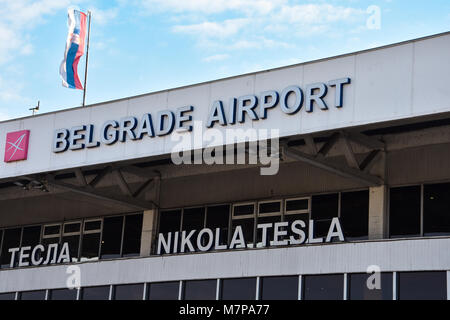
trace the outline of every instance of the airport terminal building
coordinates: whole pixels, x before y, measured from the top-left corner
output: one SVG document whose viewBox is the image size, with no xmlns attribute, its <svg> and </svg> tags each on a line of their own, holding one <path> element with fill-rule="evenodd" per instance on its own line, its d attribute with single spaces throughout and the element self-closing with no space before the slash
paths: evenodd
<svg viewBox="0 0 450 320">
<path fill-rule="evenodd" d="M 0 152 L 4 153 L 0 173 L 0 300 L 89 299 L 271 300 L 450 299 L 450 32 L 429 37 L 340 56 L 81 107 L 0 122 Z"/>
</svg>

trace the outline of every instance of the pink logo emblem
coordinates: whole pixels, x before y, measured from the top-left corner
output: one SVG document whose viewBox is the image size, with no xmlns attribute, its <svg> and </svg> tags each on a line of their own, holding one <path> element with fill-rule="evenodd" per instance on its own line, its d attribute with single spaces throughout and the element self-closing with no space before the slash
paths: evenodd
<svg viewBox="0 0 450 320">
<path fill-rule="evenodd" d="M 27 160 L 28 147 L 30 131 L 28 130 L 20 130 L 22 131 L 12 132 L 7 134 L 6 139 L 5 154 L 4 161 L 9 162 L 21 160 Z"/>
</svg>

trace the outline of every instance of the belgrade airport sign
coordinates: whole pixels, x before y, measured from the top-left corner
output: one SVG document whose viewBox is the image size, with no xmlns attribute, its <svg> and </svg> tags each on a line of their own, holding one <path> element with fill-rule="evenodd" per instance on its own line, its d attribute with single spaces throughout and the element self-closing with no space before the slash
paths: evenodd
<svg viewBox="0 0 450 320">
<path fill-rule="evenodd" d="M 220 243 L 221 235 L 221 229 L 217 227 L 214 231 L 209 228 L 204 228 L 197 232 L 193 230 L 178 232 L 170 232 L 166 234 L 160 233 L 158 237 L 157 250 L 157 255 L 166 254 L 172 254 L 190 252 L 195 252 L 194 243 L 200 251 L 219 250 L 234 249 L 252 247 L 245 238 L 242 227 L 238 225 L 235 228 L 229 245 Z M 314 221 L 309 219 L 308 229 L 305 233 L 306 223 L 302 220 L 297 220 L 290 222 L 262 223 L 257 225 L 257 230 L 261 230 L 262 236 L 261 242 L 256 247 L 279 246 L 324 243 L 328 243 L 337 238 L 340 242 L 344 241 L 343 233 L 339 218 L 334 217 L 331 221 L 326 237 L 315 237 L 314 232 Z M 268 239 L 268 235 L 271 230 L 273 235 L 273 239 Z M 196 233 L 196 239 L 193 238 Z"/>
<path fill-rule="evenodd" d="M 101 145 L 112 145 L 119 141 L 125 143 L 127 139 L 140 140 L 145 136 L 152 138 L 164 136 L 170 134 L 175 130 L 179 132 L 191 132 L 193 127 L 190 123 L 193 119 L 194 106 L 189 105 L 172 110 L 164 110 L 157 112 L 156 116 L 149 113 L 144 114 L 139 120 L 133 116 L 124 117 L 119 120 L 107 120 L 98 131 L 94 124 L 74 126 L 69 129 L 63 128 L 54 130 L 52 149 L 54 153 L 60 153 L 70 150 L 79 150 L 87 148 L 95 148 Z M 245 123 L 246 118 L 256 121 L 266 119 L 269 110 L 278 106 L 285 115 L 293 115 L 299 112 L 305 101 L 305 111 L 311 114 L 314 110 L 314 104 L 322 110 L 328 110 L 328 106 L 324 99 L 328 93 L 328 87 L 335 87 L 335 94 L 332 107 L 343 108 L 343 96 L 344 86 L 351 83 L 351 79 L 347 77 L 324 82 L 307 85 L 304 92 L 299 86 L 294 85 L 286 87 L 280 94 L 277 90 L 264 91 L 258 95 L 246 95 L 230 99 L 227 108 L 222 100 L 214 101 L 210 109 L 206 125 L 207 128 L 213 128 L 217 123 L 223 126 L 233 125 L 237 123 Z"/>
</svg>

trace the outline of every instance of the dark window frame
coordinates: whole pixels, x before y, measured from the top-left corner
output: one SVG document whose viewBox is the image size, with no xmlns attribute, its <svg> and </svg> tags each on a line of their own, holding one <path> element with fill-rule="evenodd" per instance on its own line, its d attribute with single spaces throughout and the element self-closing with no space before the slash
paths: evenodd
<svg viewBox="0 0 450 320">
<path fill-rule="evenodd" d="M 418 183 L 405 184 L 395 185 L 389 186 L 387 193 L 387 225 L 388 239 L 397 239 L 420 238 L 427 238 L 444 237 L 448 237 L 450 234 L 436 235 L 425 235 L 424 226 L 424 217 L 425 213 L 424 208 L 425 185 L 431 185 L 446 184 L 450 183 L 450 180 L 444 180 L 442 181 L 438 181 L 416 184 Z M 402 235 L 398 236 L 392 235 L 390 230 L 391 220 L 391 214 L 390 209 L 391 205 L 391 198 L 390 193 L 392 188 L 402 188 L 404 187 L 420 187 L 420 233 L 417 235 Z"/>
</svg>

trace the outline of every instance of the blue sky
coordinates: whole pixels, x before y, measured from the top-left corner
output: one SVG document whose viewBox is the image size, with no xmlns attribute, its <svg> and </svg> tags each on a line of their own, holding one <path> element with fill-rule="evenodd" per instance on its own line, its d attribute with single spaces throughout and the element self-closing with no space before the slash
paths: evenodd
<svg viewBox="0 0 450 320">
<path fill-rule="evenodd" d="M 29 1 L 25 0 L 0 0 L 0 114 L 0 120 L 30 115 L 29 108 L 41 101 L 41 113 L 79 106 L 82 101 L 82 91 L 62 87 L 58 71 L 63 55 L 67 32 L 67 8 L 72 5 L 93 12 L 87 95 L 87 104 L 95 103 L 175 87 L 347 53 L 443 32 L 450 31 L 450 0 L 413 1 L 399 0 L 366 1 L 362 0 L 299 1 L 291 0 L 121 0 L 114 1 L 52 0 Z M 380 9 L 380 20 L 376 20 L 375 11 L 366 11 L 373 5 Z M 84 79 L 84 56 L 79 65 L 80 78 Z"/>
</svg>

